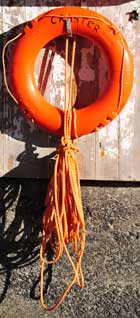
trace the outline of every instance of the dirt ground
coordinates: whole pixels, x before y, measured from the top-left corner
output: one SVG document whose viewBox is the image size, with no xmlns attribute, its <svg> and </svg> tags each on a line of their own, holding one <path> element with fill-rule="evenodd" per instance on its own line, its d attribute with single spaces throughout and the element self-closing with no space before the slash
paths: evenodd
<svg viewBox="0 0 140 318">
<path fill-rule="evenodd" d="M 44 205 L 44 199 L 47 187 L 47 182 L 40 180 L 17 180 L 1 179 L 0 184 L 0 213 L 1 217 L 0 230 L 0 317 L 9 318 L 61 318 L 67 317 L 76 318 L 136 318 L 140 317 L 140 187 L 136 186 L 128 186 L 102 183 L 90 185 L 82 185 L 82 196 L 86 225 L 86 246 L 83 261 L 83 268 L 85 280 L 85 287 L 81 290 L 76 286 L 74 286 L 59 309 L 57 311 L 48 314 L 41 308 L 39 298 L 39 274 L 40 270 L 39 259 L 39 251 L 41 235 L 41 222 Z M 48 304 L 52 304 L 61 293 L 71 277 L 71 269 L 65 256 L 55 266 L 46 268 L 45 281 L 45 298 Z"/>
</svg>

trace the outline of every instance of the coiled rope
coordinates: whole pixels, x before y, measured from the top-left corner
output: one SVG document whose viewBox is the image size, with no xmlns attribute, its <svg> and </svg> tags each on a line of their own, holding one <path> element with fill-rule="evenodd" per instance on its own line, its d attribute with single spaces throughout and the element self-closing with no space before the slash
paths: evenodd
<svg viewBox="0 0 140 318">
<path fill-rule="evenodd" d="M 73 40 L 72 57 L 69 91 L 69 98 L 67 98 L 67 78 L 68 72 L 67 68 L 68 62 L 68 57 L 69 39 L 66 37 L 65 52 L 65 91 L 64 114 L 64 135 L 61 139 L 61 142 L 57 149 L 56 161 L 55 162 L 54 174 L 51 179 L 49 185 L 45 203 L 46 203 L 46 207 L 43 218 L 43 227 L 42 240 L 40 252 L 41 268 L 41 283 L 40 287 L 41 291 L 41 305 L 48 311 L 58 308 L 73 285 L 77 283 L 81 289 L 84 285 L 84 279 L 81 266 L 81 262 L 84 250 L 85 242 L 85 225 L 83 212 L 82 208 L 80 188 L 79 173 L 76 159 L 74 153 L 78 151 L 74 144 L 74 140 L 71 139 L 71 132 L 72 118 L 74 118 L 75 136 L 76 134 L 76 113 L 74 108 L 72 111 L 72 101 L 73 79 L 74 62 L 75 58 L 76 40 Z M 65 252 L 73 271 L 73 277 L 66 289 L 56 304 L 49 308 L 45 305 L 43 293 L 44 269 L 44 265 L 53 264 L 57 262 L 62 257 L 63 251 Z M 45 257 L 46 243 L 49 242 L 54 254 L 53 260 L 47 260 Z M 71 245 L 76 260 L 74 261 L 70 254 L 68 245 Z"/>
<path fill-rule="evenodd" d="M 49 184 L 48 191 L 45 202 L 46 203 L 46 207 L 43 218 L 43 226 L 42 241 L 40 250 L 41 270 L 40 298 L 42 306 L 48 311 L 58 308 L 73 285 L 77 283 L 81 289 L 84 285 L 84 279 L 82 271 L 81 264 L 85 243 L 85 225 L 82 207 L 81 198 L 79 177 L 79 173 L 75 153 L 79 150 L 74 146 L 74 141 L 71 137 L 71 128 L 74 124 L 75 132 L 75 137 L 77 137 L 76 130 L 76 111 L 72 107 L 73 76 L 76 42 L 75 38 L 73 42 L 71 72 L 69 90 L 69 96 L 67 96 L 67 82 L 68 72 L 67 68 L 68 62 L 68 57 L 69 39 L 66 37 L 65 54 L 65 91 L 64 114 L 64 135 L 61 139 L 61 142 L 57 149 L 56 161 L 55 163 L 54 174 L 51 179 Z M 43 289 L 44 275 L 44 266 L 47 265 L 56 263 L 62 256 L 63 252 L 65 252 L 73 271 L 73 277 L 66 289 L 58 301 L 51 307 L 45 306 Z M 2 57 L 4 81 L 8 92 L 18 105 L 18 101 L 9 89 L 6 77 L 6 70 L 4 58 L 7 46 L 21 36 L 22 32 L 15 37 L 7 42 L 3 47 Z M 121 38 L 123 51 L 122 58 L 122 66 L 120 80 L 120 90 L 116 112 L 116 114 L 119 112 L 122 98 L 122 88 L 124 68 L 124 42 Z M 46 248 L 46 244 L 49 242 L 55 257 L 50 261 L 45 258 Z M 75 262 L 71 256 L 69 249 L 72 245 L 73 254 L 75 255 Z M 43 93 L 45 88 L 47 76 L 46 76 L 44 86 L 39 87 Z M 119 33 L 119 29 L 113 29 L 114 33 Z M 39 82 L 42 82 L 42 74 L 40 74 Z M 106 23 L 111 28 L 113 28 L 112 24 Z M 43 63 L 45 61 L 46 57 L 45 56 Z"/>
<path fill-rule="evenodd" d="M 40 289 L 40 300 L 42 305 L 46 311 L 51 311 L 59 307 L 62 302 L 73 285 L 77 283 L 81 289 L 84 285 L 84 279 L 82 271 L 81 263 L 85 245 L 85 225 L 81 199 L 80 183 L 79 172 L 77 162 L 75 155 L 79 150 L 74 144 L 75 140 L 71 138 L 71 126 L 74 125 L 75 137 L 77 139 L 76 128 L 76 112 L 74 108 L 72 109 L 73 76 L 74 72 L 74 67 L 76 44 L 76 39 L 73 40 L 72 57 L 69 90 L 69 97 L 67 95 L 68 62 L 69 40 L 67 36 L 65 47 L 65 89 L 64 112 L 64 136 L 62 136 L 60 145 L 57 147 L 54 174 L 51 179 L 48 187 L 48 191 L 45 202 L 46 206 L 43 218 L 43 223 L 42 241 L 40 251 L 41 270 Z M 73 278 L 56 304 L 49 308 L 45 305 L 43 292 L 44 272 L 44 266 L 55 263 L 62 257 L 63 251 L 65 252 L 73 271 Z M 17 104 L 19 103 L 10 90 L 7 82 L 5 62 L 5 52 L 8 45 L 20 37 L 22 33 L 21 33 L 7 41 L 3 48 L 2 57 L 4 82 L 8 92 L 15 102 Z M 53 260 L 47 260 L 45 257 L 46 244 L 49 242 L 54 254 Z M 69 248 L 70 242 L 72 247 L 73 253 L 75 256 L 75 262 L 70 254 Z"/>
</svg>

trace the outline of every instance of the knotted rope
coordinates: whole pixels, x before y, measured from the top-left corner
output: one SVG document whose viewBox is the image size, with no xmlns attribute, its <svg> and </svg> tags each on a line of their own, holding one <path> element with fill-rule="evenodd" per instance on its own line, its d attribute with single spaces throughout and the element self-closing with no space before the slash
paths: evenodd
<svg viewBox="0 0 140 318">
<path fill-rule="evenodd" d="M 85 225 L 83 212 L 82 208 L 80 187 L 79 174 L 75 153 L 79 150 L 74 146 L 74 141 L 71 137 L 72 118 L 74 118 L 75 136 L 76 134 L 76 113 L 74 108 L 72 111 L 72 101 L 73 79 L 74 62 L 75 58 L 76 40 L 73 40 L 72 57 L 69 91 L 69 98 L 67 98 L 67 77 L 68 73 L 67 69 L 68 61 L 68 54 L 69 40 L 67 37 L 65 48 L 65 92 L 64 115 L 64 135 L 61 139 L 61 142 L 57 149 L 56 159 L 55 163 L 54 174 L 51 179 L 48 187 L 48 191 L 45 202 L 46 203 L 46 207 L 43 218 L 43 227 L 42 240 L 40 252 L 41 268 L 41 305 L 48 311 L 56 309 L 62 302 L 72 286 L 76 283 L 82 288 L 84 285 L 84 281 L 81 264 L 85 243 Z M 73 271 L 73 277 L 66 289 L 56 304 L 49 308 L 44 303 L 43 289 L 44 271 L 44 265 L 53 264 L 57 262 L 62 256 L 63 252 L 65 252 Z M 54 254 L 53 260 L 47 260 L 45 257 L 46 243 L 49 242 Z M 71 244 L 73 252 L 75 256 L 75 262 L 70 254 L 69 247 Z"/>
</svg>

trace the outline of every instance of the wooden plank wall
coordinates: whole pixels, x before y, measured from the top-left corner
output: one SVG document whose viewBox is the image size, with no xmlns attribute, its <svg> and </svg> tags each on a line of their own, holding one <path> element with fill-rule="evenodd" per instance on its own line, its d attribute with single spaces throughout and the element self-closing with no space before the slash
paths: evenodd
<svg viewBox="0 0 140 318">
<path fill-rule="evenodd" d="M 139 0 L 132 1 L 120 0 L 100 0 L 94 1 L 88 0 L 78 1 L 58 0 L 50 1 L 20 0 L 16 1 L 0 0 L 0 27 L 2 48 L 6 41 L 18 33 L 22 29 L 22 25 L 25 21 L 30 20 L 41 13 L 56 6 L 67 5 L 85 6 L 106 16 L 121 29 L 126 39 L 133 54 L 135 73 L 133 89 L 130 97 L 121 115 L 110 124 L 96 133 L 81 137 L 77 143 L 80 148 L 80 152 L 78 157 L 81 179 L 100 180 L 119 180 L 140 181 L 140 144 L 139 140 L 140 132 L 140 47 L 140 16 L 138 21 L 129 22 L 129 12 L 135 9 L 139 11 Z M 12 177 L 39 178 L 46 178 L 51 175 L 54 162 L 53 158 L 56 145 L 58 144 L 59 138 L 46 133 L 25 119 L 7 93 L 2 78 L 2 67 L 0 63 L 1 70 L 0 77 L 0 132 L 0 176 Z M 88 40 L 78 39 L 77 44 L 76 76 L 75 85 L 78 89 L 77 106 L 81 107 L 95 99 L 97 94 L 100 93 L 105 81 L 106 68 L 103 58 L 97 48 L 92 45 Z M 45 93 L 47 98 L 56 105 L 62 107 L 64 94 L 64 90 L 62 86 L 64 75 L 64 62 L 60 54 L 64 48 L 62 41 L 57 41 L 50 44 L 50 49 L 55 51 L 55 58 L 49 75 L 47 88 Z M 37 75 L 41 57 L 40 55 L 37 61 L 35 70 Z M 9 48 L 6 53 L 6 66 L 9 62 Z M 101 156 L 100 149 L 104 149 L 104 156 Z"/>
</svg>

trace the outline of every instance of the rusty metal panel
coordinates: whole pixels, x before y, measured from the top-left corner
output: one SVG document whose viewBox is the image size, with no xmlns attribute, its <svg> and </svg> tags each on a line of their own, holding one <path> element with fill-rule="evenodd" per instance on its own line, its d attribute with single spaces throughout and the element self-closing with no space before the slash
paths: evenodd
<svg viewBox="0 0 140 318">
<path fill-rule="evenodd" d="M 32 0 L 28 1 L 30 0 L 25 0 L 26 4 L 26 6 L 41 7 L 41 6 L 44 7 L 48 7 L 46 6 L 53 8 L 51 7 L 66 6 L 81 6 L 83 2 L 87 2 L 86 1 L 78 0 Z"/>
<path fill-rule="evenodd" d="M 139 116 L 140 90 L 139 91 L 140 79 L 139 81 L 140 67 L 139 55 L 140 47 L 140 26 L 139 21 L 130 22 L 128 13 L 134 9 L 133 1 L 120 1 L 120 5 L 116 5 L 116 0 L 97 1 L 94 7 L 92 1 L 88 0 L 74 3 L 76 5 L 88 6 L 92 10 L 94 10 L 106 16 L 120 27 L 125 36 L 130 48 L 134 55 L 135 71 L 135 78 L 132 92 L 128 102 L 120 116 L 109 125 L 96 133 L 81 137 L 76 144 L 80 147 L 78 159 L 80 169 L 81 179 L 112 180 L 140 180 L 140 171 L 139 167 L 140 155 L 139 135 L 140 131 Z M 6 92 L 6 90 L 1 88 L 2 103 L 1 112 L 2 123 L 0 139 L 0 175 L 12 177 L 30 177 L 45 178 L 51 175 L 54 162 L 54 156 L 55 148 L 59 141 L 58 137 L 42 131 L 36 127 L 29 121 L 25 119 Z M 105 82 L 106 67 L 103 58 L 97 48 L 86 40 L 77 39 L 77 50 L 75 88 L 73 99 L 77 98 L 76 102 L 79 108 L 83 106 L 96 98 L 97 90 L 99 94 Z M 49 1 L 32 1 L 31 7 L 28 0 L 18 2 L 16 7 L 16 0 L 14 6 L 9 6 L 8 0 L 1 4 L 1 12 L 3 23 L 2 31 L 4 43 L 18 32 L 22 23 L 33 18 L 43 12 L 48 10 L 50 5 Z M 50 102 L 63 108 L 64 92 L 62 88 L 64 80 L 64 62 L 62 57 L 64 48 L 64 43 L 55 41 L 49 47 L 49 54 L 55 51 L 55 57 L 52 63 L 52 70 L 50 71 L 45 96 Z M 63 5 L 63 1 L 51 1 L 51 9 L 56 6 Z M 41 54 L 37 60 L 35 72 L 38 73 L 39 68 L 41 61 Z M 66 1 L 64 5 L 74 5 L 72 1 Z M 135 7 L 138 7 L 140 1 L 135 1 Z M 98 82 L 94 81 L 98 76 Z M 76 98 L 77 90 L 78 85 L 78 95 Z"/>
<path fill-rule="evenodd" d="M 1 0 L 1 6 L 8 7 L 13 7 L 24 6 L 25 4 L 25 0 Z"/>
<path fill-rule="evenodd" d="M 137 1 L 135 0 L 94 0 L 96 1 L 90 0 L 26 0 L 26 6 L 47 6 L 51 7 L 61 6 L 69 6 L 67 5 L 74 6 L 84 6 L 85 4 L 88 6 L 94 7 L 103 6 L 115 6 L 120 5 L 122 4 Z M 1 0 L 1 5 L 6 6 L 23 6 L 24 4 L 23 5 L 24 0 Z"/>
</svg>

